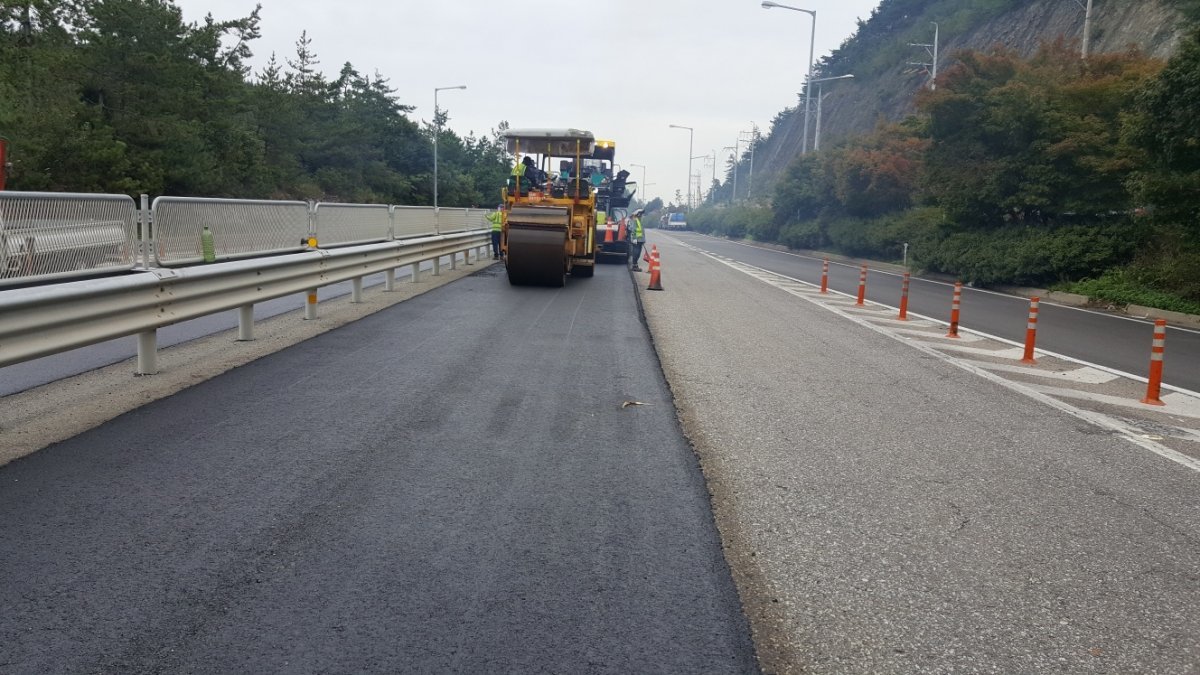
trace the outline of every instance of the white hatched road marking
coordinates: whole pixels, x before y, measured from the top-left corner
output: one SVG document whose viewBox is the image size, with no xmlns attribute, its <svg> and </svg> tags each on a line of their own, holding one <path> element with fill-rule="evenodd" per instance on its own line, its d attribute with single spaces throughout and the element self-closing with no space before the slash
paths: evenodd
<svg viewBox="0 0 1200 675">
<path fill-rule="evenodd" d="M 813 287 L 807 282 L 718 256 L 671 237 L 675 243 L 819 306 L 860 325 L 903 343 L 962 369 L 1099 427 L 1114 431 L 1127 441 L 1192 470 L 1200 473 L 1200 460 L 1189 456 L 1152 440 L 1146 432 L 1111 416 L 1076 407 L 1042 390 L 1062 391 L 1064 399 L 1069 394 L 1085 393 L 1074 390 L 1034 385 L 1009 380 L 971 361 L 943 352 L 944 344 L 934 345 L 897 334 L 889 328 L 876 325 L 869 319 L 838 307 L 823 297 L 786 287 L 797 283 Z M 1168 411 L 1165 407 L 1158 411 L 1182 414 L 1181 410 L 1191 411 L 1194 404 L 1197 412 L 1186 416 L 1200 418 L 1200 397 L 1190 393 L 1174 392 L 1161 398 L 1168 406 L 1175 405 L 1176 410 Z M 988 355 L 1015 354 L 1014 359 L 1024 355 L 1020 347 L 1004 350 L 983 350 L 967 347 L 958 347 L 953 351 L 982 351 Z M 1133 400 L 1108 397 L 1128 405 L 1143 405 Z M 1173 396 L 1179 396 L 1170 403 L 1166 399 Z M 830 291 L 847 298 L 845 293 Z M 1084 363 L 1072 358 L 1073 362 Z"/>
<path fill-rule="evenodd" d="M 1102 384 L 1119 379 L 1117 375 L 1086 366 L 1067 371 L 1051 371 L 1034 367 L 1011 364 L 1004 364 L 964 359 L 977 367 L 989 370 L 1025 374 L 1032 376 L 1061 380 L 1084 384 Z"/>
<path fill-rule="evenodd" d="M 899 333 L 930 338 L 940 341 L 936 344 L 941 344 L 940 340 L 953 340 L 956 338 L 945 338 L 944 334 L 939 333 L 935 333 L 917 328 L 892 327 L 888 330 Z M 976 342 L 984 340 L 985 338 L 970 333 L 960 332 L 957 341 L 964 342 Z"/>
<path fill-rule="evenodd" d="M 1164 406 L 1150 406 L 1133 399 L 1090 392 L 1073 389 L 1034 384 L 1027 384 L 1031 389 L 1050 395 L 1085 400 L 1100 403 L 1138 409 L 1150 412 L 1156 412 L 1192 418 L 1200 420 L 1200 399 L 1177 393 L 1170 393 L 1159 397 Z"/>
</svg>

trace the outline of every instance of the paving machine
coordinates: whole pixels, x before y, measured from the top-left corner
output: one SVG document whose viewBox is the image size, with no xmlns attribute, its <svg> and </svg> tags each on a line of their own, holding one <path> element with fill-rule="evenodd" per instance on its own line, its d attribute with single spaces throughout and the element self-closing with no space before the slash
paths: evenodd
<svg viewBox="0 0 1200 675">
<path fill-rule="evenodd" d="M 615 142 L 607 140 L 598 140 L 592 156 L 584 161 L 584 179 L 596 177 L 596 225 L 597 261 L 626 262 L 631 250 L 629 239 L 628 207 L 636 191 L 636 183 L 628 181 L 629 172 L 624 170 L 615 171 Z"/>
<path fill-rule="evenodd" d="M 580 278 L 593 277 L 596 256 L 595 223 L 597 182 L 583 176 L 584 161 L 592 156 L 596 143 L 592 132 L 573 129 L 530 129 L 505 131 L 507 151 L 517 157 L 518 165 L 503 191 L 504 215 L 501 244 L 510 284 L 564 286 L 566 273 Z"/>
</svg>

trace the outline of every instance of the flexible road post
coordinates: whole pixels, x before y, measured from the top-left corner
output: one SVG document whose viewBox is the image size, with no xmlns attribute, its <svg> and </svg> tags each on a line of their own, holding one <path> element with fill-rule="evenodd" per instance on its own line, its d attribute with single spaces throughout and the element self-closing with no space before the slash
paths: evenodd
<svg viewBox="0 0 1200 675">
<path fill-rule="evenodd" d="M 157 334 L 156 330 L 151 330 L 138 333 L 137 362 L 137 375 L 152 375 L 158 373 L 157 360 Z"/>
<path fill-rule="evenodd" d="M 908 320 L 907 315 L 910 281 L 910 272 L 905 272 L 902 279 L 901 296 L 899 307 L 898 319 L 904 321 Z"/>
<path fill-rule="evenodd" d="M 363 277 L 356 277 L 352 279 L 352 285 L 351 304 L 361 304 L 363 301 Z"/>
<path fill-rule="evenodd" d="M 386 292 L 395 292 L 395 269 L 393 268 L 385 271 L 384 290 Z"/>
<path fill-rule="evenodd" d="M 950 325 L 949 331 L 946 336 L 949 338 L 959 338 L 958 330 L 959 324 L 962 287 L 961 281 L 955 283 L 952 303 Z"/>
<path fill-rule="evenodd" d="M 254 327 L 253 304 L 239 306 L 239 330 L 238 341 L 254 341 Z"/>
<path fill-rule="evenodd" d="M 305 307 L 305 320 L 315 320 L 317 317 L 317 306 L 318 300 L 317 293 L 317 289 L 313 288 L 308 291 L 307 295 L 307 299 Z"/>
<path fill-rule="evenodd" d="M 1156 319 L 1154 327 L 1150 368 L 1146 397 L 1140 402 L 1150 405 L 1165 405 L 1160 399 L 1160 393 L 1163 369 L 1163 360 L 1165 344 L 1166 324 L 1166 319 Z"/>
<path fill-rule="evenodd" d="M 1036 332 L 1040 298 L 1035 296 L 1031 298 L 1027 326 L 1026 339 L 1023 358 L 1021 360 L 1022 363 L 1035 364 L 1036 360 L 1034 356 L 1036 340 Z"/>
<path fill-rule="evenodd" d="M 860 277 L 858 291 L 856 305 L 861 306 L 865 303 L 866 284 L 868 271 L 867 264 L 862 264 L 860 272 Z"/>
<path fill-rule="evenodd" d="M 823 259 L 823 265 L 821 281 L 820 294 L 828 294 L 828 281 L 829 261 L 827 257 Z"/>
</svg>

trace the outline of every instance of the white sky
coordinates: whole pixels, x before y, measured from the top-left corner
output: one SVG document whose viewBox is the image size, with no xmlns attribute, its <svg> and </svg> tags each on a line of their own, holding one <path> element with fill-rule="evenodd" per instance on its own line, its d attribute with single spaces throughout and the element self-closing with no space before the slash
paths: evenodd
<svg viewBox="0 0 1200 675">
<path fill-rule="evenodd" d="M 718 153 L 718 179 L 738 133 L 757 123 L 765 134 L 774 115 L 795 103 L 806 71 L 811 27 L 809 14 L 783 9 L 762 9 L 759 0 L 356 0 L 262 0 L 262 37 L 252 44 L 256 73 L 274 50 L 282 60 L 294 57 L 294 42 L 306 29 L 324 72 L 333 77 L 347 60 L 363 73 L 387 76 L 402 103 L 416 105 L 413 118 L 426 121 L 432 116 L 434 87 L 466 85 L 468 90 L 439 92 L 438 104 L 451 115 L 448 126 L 463 135 L 472 130 L 485 135 L 503 119 L 513 127 L 575 127 L 617 142 L 617 160 L 640 184 L 643 170 L 629 164 L 645 164 L 648 188 L 638 192 L 671 201 L 676 190 L 685 193 L 688 168 L 688 131 L 667 128 L 671 123 L 695 128 L 692 156 Z M 866 19 L 880 0 L 795 0 L 783 3 L 817 11 L 816 59 L 830 52 L 855 31 L 857 18 Z M 176 0 L 188 22 L 199 22 L 209 11 L 219 21 L 248 15 L 256 0 Z M 692 164 L 707 189 L 713 170 L 698 158 Z"/>
</svg>

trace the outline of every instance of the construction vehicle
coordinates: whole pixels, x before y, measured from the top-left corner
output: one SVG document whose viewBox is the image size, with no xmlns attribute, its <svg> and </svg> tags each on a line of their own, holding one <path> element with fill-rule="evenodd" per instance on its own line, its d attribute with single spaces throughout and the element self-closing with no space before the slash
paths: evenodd
<svg viewBox="0 0 1200 675">
<path fill-rule="evenodd" d="M 615 171 L 615 142 L 607 140 L 598 140 L 592 156 L 584 162 L 584 177 L 597 175 L 601 176 L 596 192 L 596 222 L 597 262 L 612 262 L 627 263 L 631 250 L 629 239 L 628 207 L 637 189 L 636 183 L 628 181 L 629 171 Z"/>
<path fill-rule="evenodd" d="M 592 132 L 574 129 L 509 130 L 505 134 L 507 151 L 518 157 L 518 165 L 503 191 L 504 209 L 501 245 L 510 284 L 564 286 L 567 273 L 578 278 L 593 277 L 596 257 L 595 223 L 596 187 L 601 183 L 593 173 L 583 177 L 584 161 L 594 154 L 596 143 Z M 552 161 L 557 161 L 557 171 L 552 170 Z"/>
</svg>

